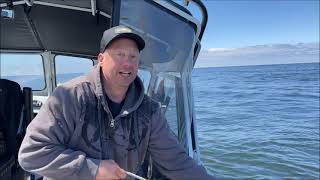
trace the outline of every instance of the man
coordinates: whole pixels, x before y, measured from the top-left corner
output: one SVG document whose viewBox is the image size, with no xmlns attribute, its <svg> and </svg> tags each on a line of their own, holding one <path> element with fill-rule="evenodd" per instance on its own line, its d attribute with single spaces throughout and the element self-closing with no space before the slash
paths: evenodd
<svg viewBox="0 0 320 180">
<path fill-rule="evenodd" d="M 101 40 L 100 51 L 98 58 L 98 65 L 91 70 L 87 75 L 76 78 L 56 88 L 43 106 L 38 114 L 28 127 L 26 135 L 19 151 L 19 164 L 27 171 L 41 175 L 46 179 L 63 179 L 67 180 L 78 179 L 93 180 L 134 179 L 126 175 L 126 171 L 137 173 L 142 171 L 142 165 L 148 152 L 151 156 L 155 165 L 160 172 L 171 179 L 213 179 L 206 172 L 204 168 L 196 164 L 185 152 L 169 128 L 158 104 L 144 94 L 143 84 L 137 75 L 140 51 L 145 47 L 144 39 L 126 26 L 118 26 L 105 31 Z"/>
</svg>

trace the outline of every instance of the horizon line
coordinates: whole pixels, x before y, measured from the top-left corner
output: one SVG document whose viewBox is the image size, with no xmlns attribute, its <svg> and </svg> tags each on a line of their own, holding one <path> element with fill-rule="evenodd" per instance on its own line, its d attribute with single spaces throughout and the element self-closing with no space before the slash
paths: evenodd
<svg viewBox="0 0 320 180">
<path fill-rule="evenodd" d="M 227 66 L 229 65 L 223 66 L 202 66 L 196 67 L 197 66 L 192 67 L 195 69 L 206 68 L 217 68 L 232 67 L 240 67 L 255 66 L 264 66 L 279 65 L 286 65 L 301 64 L 319 64 L 320 66 L 320 61 L 316 62 L 308 62 L 302 63 L 304 62 L 292 63 L 282 63 L 276 64 L 278 63 L 272 64 L 257 64 L 241 65 L 233 65 Z"/>
</svg>

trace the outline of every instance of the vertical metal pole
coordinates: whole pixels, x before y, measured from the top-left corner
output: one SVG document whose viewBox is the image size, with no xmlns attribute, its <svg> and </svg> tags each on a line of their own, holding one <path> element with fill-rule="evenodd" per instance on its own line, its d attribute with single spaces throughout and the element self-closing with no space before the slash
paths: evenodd
<svg viewBox="0 0 320 180">
<path fill-rule="evenodd" d="M 111 19 L 111 27 L 118 26 L 120 23 L 120 14 L 121 0 L 113 0 L 112 16 Z"/>
</svg>

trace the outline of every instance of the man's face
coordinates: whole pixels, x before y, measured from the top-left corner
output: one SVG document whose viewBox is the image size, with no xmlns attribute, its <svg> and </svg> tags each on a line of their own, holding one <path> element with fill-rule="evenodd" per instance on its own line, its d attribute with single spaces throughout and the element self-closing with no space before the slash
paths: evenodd
<svg viewBox="0 0 320 180">
<path fill-rule="evenodd" d="M 102 68 L 103 75 L 108 84 L 114 87 L 118 88 L 122 87 L 127 88 L 133 82 L 136 77 L 138 69 L 140 54 L 137 45 L 133 40 L 126 38 L 120 38 L 113 41 L 107 48 L 104 53 L 99 53 L 98 58 L 99 64 Z"/>
</svg>

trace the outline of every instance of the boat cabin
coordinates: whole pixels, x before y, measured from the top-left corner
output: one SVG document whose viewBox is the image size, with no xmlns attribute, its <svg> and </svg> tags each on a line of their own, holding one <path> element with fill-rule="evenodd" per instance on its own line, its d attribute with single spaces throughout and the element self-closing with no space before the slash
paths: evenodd
<svg viewBox="0 0 320 180">
<path fill-rule="evenodd" d="M 34 0 L 0 0 L 1 15 L 0 24 L 0 103 L 1 110 L 0 118 L 0 179 L 40 179 L 41 177 L 23 171 L 17 162 L 17 153 L 28 124 L 37 113 L 43 104 L 57 86 L 75 77 L 85 73 L 96 64 L 100 41 L 104 30 L 120 24 L 129 26 L 143 36 L 146 42 L 146 47 L 141 53 L 141 59 L 138 73 L 144 84 L 146 94 L 153 98 L 158 100 L 170 126 L 189 155 L 200 163 L 196 124 L 193 101 L 191 77 L 193 67 L 201 47 L 200 42 L 206 25 L 207 15 L 206 9 L 200 0 L 184 0 L 184 6 L 171 0 Z M 201 22 L 185 7 L 192 2 L 202 14 Z M 150 172 L 149 179 L 156 176 Z M 152 168 L 152 160 L 147 168 Z"/>
</svg>

